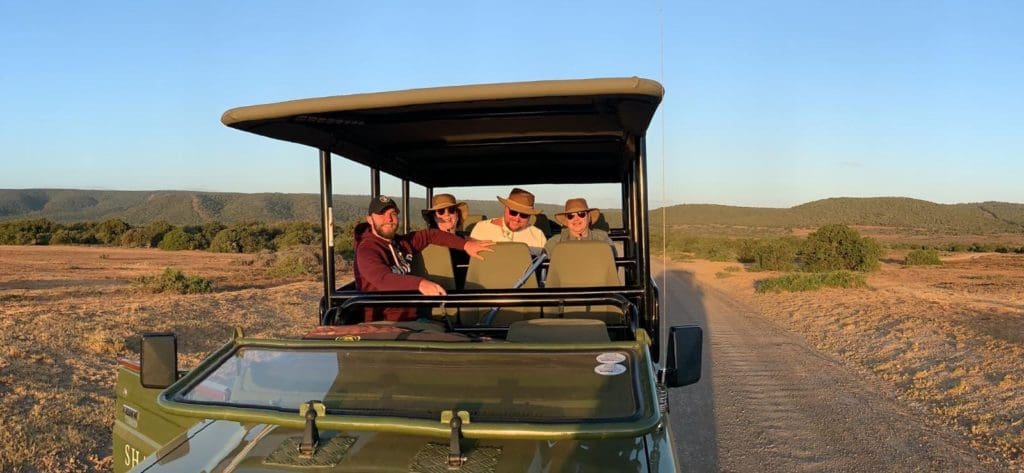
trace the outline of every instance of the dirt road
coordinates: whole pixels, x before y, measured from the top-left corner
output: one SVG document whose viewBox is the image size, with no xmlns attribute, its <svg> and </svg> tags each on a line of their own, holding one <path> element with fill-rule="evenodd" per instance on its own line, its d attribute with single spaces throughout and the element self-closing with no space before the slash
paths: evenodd
<svg viewBox="0 0 1024 473">
<path fill-rule="evenodd" d="M 772 472 L 823 471 L 864 472 L 901 471 L 996 471 L 978 461 L 965 439 L 926 423 L 924 414 L 896 401 L 895 394 L 878 382 L 807 344 L 802 337 L 787 331 L 717 289 L 698 283 L 691 274 L 670 264 L 662 294 L 670 324 L 696 323 L 705 328 L 703 379 L 695 385 L 671 391 L 672 426 L 683 471 Z M 662 266 L 655 264 L 657 279 L 662 285 Z"/>
</svg>

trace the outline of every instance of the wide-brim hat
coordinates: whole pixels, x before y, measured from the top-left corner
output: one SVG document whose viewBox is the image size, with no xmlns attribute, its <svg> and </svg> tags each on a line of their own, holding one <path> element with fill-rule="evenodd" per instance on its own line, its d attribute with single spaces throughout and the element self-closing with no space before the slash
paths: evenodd
<svg viewBox="0 0 1024 473">
<path fill-rule="evenodd" d="M 534 208 L 535 197 L 532 193 L 515 187 L 510 193 L 507 199 L 497 196 L 497 199 L 504 205 L 518 212 L 530 215 L 536 215 L 541 213 L 541 210 Z"/>
<path fill-rule="evenodd" d="M 573 198 L 566 201 L 564 211 L 554 215 L 559 222 L 563 226 L 567 225 L 568 221 L 567 214 L 583 211 L 588 211 L 591 225 L 596 222 L 600 215 L 599 209 L 589 207 L 585 199 L 581 198 Z"/>
<path fill-rule="evenodd" d="M 432 217 L 432 213 L 437 210 L 452 207 L 457 207 L 460 215 L 460 221 L 464 222 L 468 215 L 468 204 L 465 202 L 458 202 L 452 194 L 437 194 L 432 198 L 430 207 L 421 211 L 424 218 L 429 223 L 433 223 Z"/>
</svg>

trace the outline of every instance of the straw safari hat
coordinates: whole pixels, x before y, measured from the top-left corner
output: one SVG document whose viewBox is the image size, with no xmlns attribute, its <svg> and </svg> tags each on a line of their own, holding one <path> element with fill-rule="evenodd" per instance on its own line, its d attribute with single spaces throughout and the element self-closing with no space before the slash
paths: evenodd
<svg viewBox="0 0 1024 473">
<path fill-rule="evenodd" d="M 437 210 L 457 206 L 460 216 L 460 222 L 465 222 L 468 215 L 468 204 L 465 202 L 457 202 L 453 194 L 438 194 L 434 196 L 431 201 L 431 207 L 422 210 L 421 212 L 425 220 L 429 223 L 433 223 L 432 213 Z"/>
<path fill-rule="evenodd" d="M 588 211 L 591 225 L 596 222 L 600 215 L 599 209 L 595 208 L 590 208 L 584 198 L 573 198 L 566 201 L 564 211 L 554 215 L 562 226 L 566 226 L 568 222 L 567 216 L 569 214 L 581 211 Z"/>
<path fill-rule="evenodd" d="M 534 208 L 535 198 L 533 194 L 520 188 L 513 188 L 507 199 L 497 196 L 497 199 L 504 205 L 518 212 L 530 215 L 536 215 L 541 213 L 541 210 Z"/>
</svg>

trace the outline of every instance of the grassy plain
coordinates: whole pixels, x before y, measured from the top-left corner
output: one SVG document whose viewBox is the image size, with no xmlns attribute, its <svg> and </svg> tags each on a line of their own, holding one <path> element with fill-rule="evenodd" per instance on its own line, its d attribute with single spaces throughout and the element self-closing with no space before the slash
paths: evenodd
<svg viewBox="0 0 1024 473">
<path fill-rule="evenodd" d="M 234 326 L 239 326 L 255 337 L 298 337 L 316 324 L 320 285 L 317 280 L 270 278 L 257 255 L 71 246 L 0 246 L 0 457 L 0 472 L 62 472 L 105 471 L 111 467 L 111 433 L 116 358 L 137 356 L 137 333 L 148 331 L 176 331 L 182 363 L 187 368 L 230 338 Z M 168 267 L 214 280 L 213 293 L 184 295 L 164 293 L 154 294 L 133 288 L 133 278 L 161 274 Z"/>
</svg>

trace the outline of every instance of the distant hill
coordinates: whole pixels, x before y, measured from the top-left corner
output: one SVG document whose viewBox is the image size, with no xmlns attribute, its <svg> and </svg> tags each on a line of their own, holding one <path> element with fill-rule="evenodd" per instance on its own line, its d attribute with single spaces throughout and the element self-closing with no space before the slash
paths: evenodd
<svg viewBox="0 0 1024 473">
<path fill-rule="evenodd" d="M 320 217 L 319 194 L 258 193 L 254 194 L 177 191 L 114 191 L 47 189 L 28 189 L 24 190 L 0 190 L 0 220 L 45 218 L 56 222 L 65 223 L 105 220 L 111 218 L 120 218 L 133 225 L 140 225 L 159 220 L 164 220 L 175 225 L 194 225 L 215 221 L 226 223 L 257 220 L 265 222 L 296 221 L 318 222 Z M 364 217 L 368 202 L 368 196 L 348 195 L 334 195 L 333 200 L 336 221 L 343 222 Z M 498 200 L 485 201 L 468 201 L 472 214 L 481 214 L 493 217 L 503 212 Z M 417 209 L 425 208 L 423 198 L 411 198 L 410 206 L 416 214 L 413 218 L 420 219 Z M 561 205 L 537 205 L 550 215 L 563 209 Z"/>
<path fill-rule="evenodd" d="M 704 204 L 671 206 L 666 209 L 668 225 L 725 225 L 755 227 L 814 228 L 830 223 L 844 223 L 850 225 L 890 227 L 899 229 L 949 233 L 1024 233 L 1024 204 L 993 202 L 958 204 L 939 204 L 922 200 L 898 197 L 856 198 L 841 197 L 819 200 L 784 209 L 722 206 Z M 661 225 L 662 211 L 651 211 L 652 225 Z"/>
<path fill-rule="evenodd" d="M 44 218 L 63 223 L 104 220 L 110 218 L 121 218 L 135 226 L 163 219 L 175 225 L 193 225 L 214 221 L 225 223 L 256 220 L 266 222 L 319 220 L 319 196 L 314 194 L 259 193 L 255 194 L 176 191 L 117 191 L 29 189 L 25 190 L 0 190 L 0 220 Z M 941 204 L 902 197 L 880 197 L 876 198 L 832 198 L 815 201 L 789 208 L 763 208 L 702 204 L 673 205 L 666 209 L 668 225 L 712 225 L 778 228 L 813 228 L 830 223 L 836 223 L 949 233 L 1024 233 L 1024 204 L 997 202 L 958 204 Z M 365 214 L 368 196 L 336 195 L 334 199 L 335 217 L 338 222 L 362 218 Z M 497 217 L 503 210 L 497 200 L 469 201 L 471 213 Z M 550 216 L 562 209 L 560 204 L 538 204 Z M 656 209 L 650 213 L 652 226 L 661 226 L 662 210 Z M 413 198 L 409 203 L 414 212 L 425 207 L 423 198 Z M 608 220 L 617 225 L 619 212 L 607 212 Z"/>
</svg>

